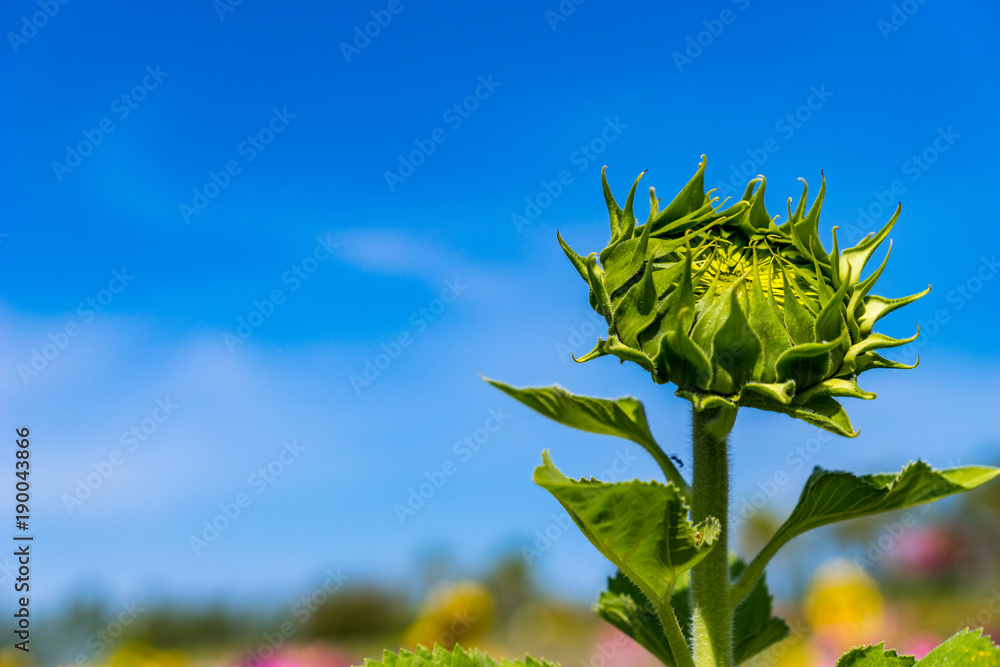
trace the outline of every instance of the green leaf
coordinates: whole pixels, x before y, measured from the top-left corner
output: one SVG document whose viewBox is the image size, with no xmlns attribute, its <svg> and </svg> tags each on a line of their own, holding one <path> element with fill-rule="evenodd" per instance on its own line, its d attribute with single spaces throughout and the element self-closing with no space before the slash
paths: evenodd
<svg viewBox="0 0 1000 667">
<path fill-rule="evenodd" d="M 438 644 L 432 650 L 421 646 L 412 653 L 402 649 L 398 655 L 386 650 L 381 661 L 365 659 L 364 667 L 559 667 L 554 663 L 544 660 L 537 660 L 526 656 L 523 661 L 496 660 L 488 655 L 476 649 L 467 652 L 458 645 L 451 652 Z"/>
<path fill-rule="evenodd" d="M 1000 667 L 1000 648 L 993 644 L 989 636 L 984 636 L 982 629 L 972 631 L 967 628 L 930 652 L 917 664 L 921 667 L 949 667 L 957 665 L 967 665 L 973 667 Z"/>
<path fill-rule="evenodd" d="M 676 663 L 666 635 L 661 624 L 655 608 L 635 584 L 619 571 L 615 577 L 608 580 L 608 590 L 601 593 L 593 608 L 595 613 L 641 645 L 668 667 L 674 667 Z M 689 589 L 679 581 L 671 599 L 671 605 L 681 628 L 685 631 L 685 639 L 690 637 L 691 612 Z"/>
<path fill-rule="evenodd" d="M 898 656 L 895 650 L 884 650 L 884 644 L 852 649 L 838 660 L 835 667 L 909 667 L 913 665 L 920 667 L 1000 667 L 1000 648 L 993 644 L 988 636 L 984 636 L 982 629 L 973 631 L 966 628 L 951 638 L 918 661 L 911 656 Z"/>
<path fill-rule="evenodd" d="M 667 638 L 661 626 L 654 607 L 634 584 L 620 572 L 613 578 L 609 578 L 607 591 L 602 592 L 594 606 L 595 613 L 635 640 L 666 665 L 671 666 L 675 663 Z M 735 610 L 733 643 L 735 663 L 739 665 L 787 636 L 789 629 L 783 620 L 772 616 L 772 598 L 763 577 L 748 597 Z M 692 612 L 689 575 L 680 576 L 671 597 L 670 604 L 687 642 L 691 640 Z M 736 577 L 747 567 L 739 558 L 732 558 L 730 564 L 731 577 Z"/>
<path fill-rule="evenodd" d="M 832 472 L 817 467 L 809 479 L 793 512 L 753 562 L 736 586 L 736 599 L 746 594 L 756 577 L 760 575 L 767 562 L 786 542 L 809 530 L 835 522 L 928 503 L 944 497 L 976 488 L 1000 474 L 1000 467 L 973 466 L 937 471 L 921 460 L 905 467 L 900 474 L 881 474 L 858 476 L 845 472 Z"/>
<path fill-rule="evenodd" d="M 772 608 L 773 598 L 768 589 L 765 577 L 763 575 L 756 583 L 751 591 L 735 609 L 733 638 L 734 652 L 734 663 L 740 664 L 787 637 L 789 633 L 789 628 L 783 619 L 772 616 Z M 746 564 L 736 558 L 731 564 L 731 575 L 734 580 L 746 569 Z"/>
<path fill-rule="evenodd" d="M 496 380 L 483 378 L 489 383 L 532 409 L 562 424 L 588 432 L 621 437 L 632 441 L 646 449 L 660 465 L 669 481 L 677 486 L 686 497 L 689 488 L 668 457 L 655 440 L 649 428 L 642 403 L 638 400 L 628 396 L 616 399 L 602 399 L 573 394 L 558 386 L 535 388 L 517 388 Z"/>
<path fill-rule="evenodd" d="M 547 490 L 561 503 L 590 542 L 625 574 L 654 604 L 661 605 L 668 601 L 679 576 L 701 561 L 713 547 L 721 531 L 718 519 L 710 518 L 695 526 L 689 521 L 689 508 L 676 487 L 655 482 L 631 482 L 610 484 L 596 480 L 571 480 L 561 473 L 545 450 L 542 464 L 534 471 L 534 481 Z"/>
<path fill-rule="evenodd" d="M 884 643 L 876 646 L 871 646 L 855 648 L 843 655 L 837 662 L 835 667 L 909 667 L 917 663 L 913 656 L 899 656 L 895 650 L 885 651 Z"/>
</svg>

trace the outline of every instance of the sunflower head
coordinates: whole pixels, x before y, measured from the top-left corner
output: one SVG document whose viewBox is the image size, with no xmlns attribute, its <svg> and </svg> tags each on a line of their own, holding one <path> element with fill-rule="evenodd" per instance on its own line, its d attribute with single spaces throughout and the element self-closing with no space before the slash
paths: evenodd
<svg viewBox="0 0 1000 667">
<path fill-rule="evenodd" d="M 622 209 L 613 196 L 602 169 L 604 193 L 610 217 L 611 241 L 601 252 L 580 257 L 558 236 L 562 248 L 589 286 L 590 305 L 608 321 L 609 333 L 579 362 L 610 354 L 641 365 L 657 383 L 671 383 L 698 408 L 747 406 L 784 413 L 845 436 L 857 435 L 837 397 L 875 398 L 857 386 L 857 375 L 870 368 L 913 368 L 881 357 L 876 350 L 903 345 L 917 337 L 897 339 L 873 332 L 874 324 L 888 313 L 923 296 L 928 290 L 903 298 L 889 299 L 870 293 L 888 261 L 888 250 L 880 266 L 863 279 L 863 271 L 878 247 L 884 242 L 899 216 L 899 207 L 881 230 L 865 237 L 856 246 L 840 250 L 834 226 L 832 249 L 827 251 L 817 235 L 826 178 L 811 206 L 807 207 L 807 184 L 794 211 L 788 198 L 788 220 L 781 224 L 764 209 L 765 178 L 752 179 L 740 199 L 728 206 L 704 191 L 704 155 L 696 174 L 662 211 L 654 190 L 650 187 L 650 214 L 645 224 L 638 224 L 632 208 L 640 173 Z"/>
</svg>

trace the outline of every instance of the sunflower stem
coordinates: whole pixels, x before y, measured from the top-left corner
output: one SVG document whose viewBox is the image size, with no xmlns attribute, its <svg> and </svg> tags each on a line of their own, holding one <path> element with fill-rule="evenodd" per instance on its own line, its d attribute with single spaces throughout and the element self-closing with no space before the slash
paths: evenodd
<svg viewBox="0 0 1000 667">
<path fill-rule="evenodd" d="M 697 523 L 714 516 L 719 522 L 721 529 L 717 542 L 704 560 L 692 569 L 693 633 L 695 667 L 733 667 L 733 629 L 734 607 L 730 599 L 730 582 L 728 556 L 728 521 L 729 485 L 728 436 L 736 416 L 736 410 L 729 408 L 714 408 L 700 410 L 693 408 L 693 461 L 692 520 Z"/>
</svg>

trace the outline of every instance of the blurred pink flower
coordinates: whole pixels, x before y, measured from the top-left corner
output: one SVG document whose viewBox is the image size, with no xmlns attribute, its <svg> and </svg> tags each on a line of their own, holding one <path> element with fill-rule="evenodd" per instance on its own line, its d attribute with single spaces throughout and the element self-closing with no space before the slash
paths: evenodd
<svg viewBox="0 0 1000 667">
<path fill-rule="evenodd" d="M 942 643 L 943 639 L 932 635 L 923 635 L 908 640 L 906 644 L 900 652 L 901 655 L 913 655 L 919 660 L 926 656 L 926 654 Z"/>
</svg>

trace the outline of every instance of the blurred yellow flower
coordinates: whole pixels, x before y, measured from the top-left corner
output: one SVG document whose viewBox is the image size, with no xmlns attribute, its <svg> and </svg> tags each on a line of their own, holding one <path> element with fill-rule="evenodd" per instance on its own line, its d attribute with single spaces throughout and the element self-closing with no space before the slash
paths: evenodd
<svg viewBox="0 0 1000 667">
<path fill-rule="evenodd" d="M 186 667 L 190 662 L 189 656 L 179 651 L 163 651 L 141 644 L 131 644 L 124 647 L 111 657 L 106 664 L 107 667 Z"/>
<path fill-rule="evenodd" d="M 472 646 L 472 642 L 488 630 L 492 620 L 495 604 L 492 594 L 483 586 L 475 582 L 460 582 L 435 589 L 422 606 L 417 619 L 405 632 L 402 643 L 406 647 L 412 648 L 419 644 L 428 647 L 438 644 L 451 650 L 458 642 L 467 647 Z"/>
<path fill-rule="evenodd" d="M 819 568 L 811 584 L 805 603 L 806 616 L 818 639 L 823 643 L 841 645 L 846 641 L 848 646 L 864 642 L 881 641 L 880 633 L 884 630 L 885 601 L 871 576 L 855 565 L 847 561 L 838 559 L 826 563 Z"/>
</svg>

